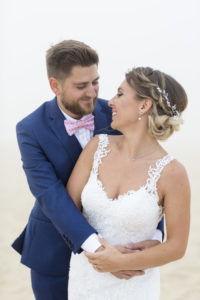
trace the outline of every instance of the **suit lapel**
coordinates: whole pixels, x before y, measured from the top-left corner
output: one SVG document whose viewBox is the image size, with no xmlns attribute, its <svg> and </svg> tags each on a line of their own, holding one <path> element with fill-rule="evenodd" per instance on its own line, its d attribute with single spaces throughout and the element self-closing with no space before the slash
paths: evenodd
<svg viewBox="0 0 200 300">
<path fill-rule="evenodd" d="M 54 100 L 50 102 L 49 113 L 49 125 L 52 130 L 68 153 L 73 161 L 76 160 L 79 156 L 82 150 L 82 148 L 75 135 L 69 136 L 66 131 L 64 125 L 64 120 L 65 120 L 64 116 L 58 107 L 56 97 Z"/>
</svg>

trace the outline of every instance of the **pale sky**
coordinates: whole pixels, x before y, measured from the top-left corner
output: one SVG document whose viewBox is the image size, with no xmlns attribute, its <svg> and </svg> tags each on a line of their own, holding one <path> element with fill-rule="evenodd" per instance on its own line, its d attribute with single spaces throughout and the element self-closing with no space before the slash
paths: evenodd
<svg viewBox="0 0 200 300">
<path fill-rule="evenodd" d="M 51 100 L 54 96 L 49 87 L 46 74 L 45 59 L 45 52 L 51 45 L 66 39 L 76 39 L 87 43 L 98 51 L 100 58 L 99 72 L 100 76 L 100 98 L 110 99 L 115 93 L 118 86 L 124 78 L 125 72 L 133 66 L 150 66 L 161 70 L 175 77 L 186 89 L 189 99 L 188 109 L 184 115 L 185 123 L 182 127 L 182 130 L 173 137 L 169 143 L 181 144 L 186 147 L 190 144 L 193 150 L 200 146 L 198 129 L 199 125 L 198 119 L 200 106 L 199 91 L 200 67 L 200 23 L 199 19 L 200 1 L 196 0 L 136 0 L 125 0 L 121 1 L 113 0 L 103 0 L 99 1 L 91 0 L 77 1 L 59 0 L 55 1 L 49 0 L 37 0 L 33 1 L 23 0 L 1 0 L 0 8 L 1 36 L 0 34 L 1 50 L 0 60 L 1 68 L 1 112 L 0 125 L 2 129 L 2 139 L 5 143 L 15 142 L 15 124 L 45 101 Z"/>
</svg>

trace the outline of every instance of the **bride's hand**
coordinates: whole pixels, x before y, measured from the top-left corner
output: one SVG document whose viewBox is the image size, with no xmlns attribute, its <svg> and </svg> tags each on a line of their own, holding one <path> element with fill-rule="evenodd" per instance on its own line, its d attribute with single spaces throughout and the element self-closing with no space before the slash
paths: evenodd
<svg viewBox="0 0 200 300">
<path fill-rule="evenodd" d="M 120 265 L 120 262 L 121 264 L 123 258 L 123 254 L 113 246 L 101 237 L 99 237 L 99 239 L 104 248 L 105 249 L 99 252 L 93 253 L 91 253 L 85 252 L 86 258 L 87 256 L 89 262 L 93 265 L 94 269 L 100 272 L 115 272 L 119 271 L 123 269 Z"/>
</svg>

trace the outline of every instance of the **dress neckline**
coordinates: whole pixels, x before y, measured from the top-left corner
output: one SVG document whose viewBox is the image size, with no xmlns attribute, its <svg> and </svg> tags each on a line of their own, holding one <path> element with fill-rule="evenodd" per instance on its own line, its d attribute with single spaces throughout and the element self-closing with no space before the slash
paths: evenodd
<svg viewBox="0 0 200 300">
<path fill-rule="evenodd" d="M 159 198 L 157 190 L 157 186 L 156 184 L 160 176 L 160 174 L 165 165 L 169 163 L 173 158 L 173 157 L 168 154 L 168 153 L 155 161 L 155 168 L 150 165 L 147 172 L 148 176 L 144 184 L 139 187 L 140 188 L 135 189 L 131 189 L 124 193 L 120 194 L 116 197 L 115 198 L 109 197 L 107 191 L 106 191 L 102 182 L 99 178 L 98 170 L 103 158 L 112 150 L 110 149 L 106 149 L 109 144 L 109 139 L 107 134 L 100 134 L 99 137 L 99 141 L 97 149 L 94 156 L 94 159 L 92 171 L 95 175 L 95 178 L 98 186 L 103 192 L 106 198 L 110 201 L 118 201 L 122 199 L 122 198 L 126 196 L 135 194 L 141 191 L 142 190 L 144 190 L 150 194 L 154 195 L 154 198 L 155 196 L 158 202 Z"/>
<path fill-rule="evenodd" d="M 104 193 L 107 199 L 111 201 L 116 201 L 120 200 L 124 197 L 126 196 L 135 194 L 141 191 L 142 190 L 146 190 L 148 193 L 148 183 L 151 178 L 149 174 L 148 176 L 145 183 L 138 188 L 136 189 L 131 189 L 124 193 L 120 194 L 116 197 L 115 198 L 109 197 L 107 191 L 106 191 L 102 182 L 99 178 L 98 173 L 96 176 L 96 180 L 98 185 L 100 188 Z M 156 159 L 156 164 L 162 160 L 168 158 L 169 156 L 170 158 L 169 153 L 161 158 L 157 160 Z M 153 168 L 151 166 L 150 164 L 148 171 L 148 175 L 149 173 L 149 171 L 152 170 L 157 169 L 155 168 L 157 167 Z M 158 196 L 158 195 L 157 188 L 154 194 L 157 198 Z"/>
</svg>

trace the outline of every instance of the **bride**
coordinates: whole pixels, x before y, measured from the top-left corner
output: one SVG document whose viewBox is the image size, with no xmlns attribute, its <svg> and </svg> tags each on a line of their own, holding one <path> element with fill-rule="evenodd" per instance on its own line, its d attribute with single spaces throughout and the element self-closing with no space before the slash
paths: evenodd
<svg viewBox="0 0 200 300">
<path fill-rule="evenodd" d="M 170 76 L 150 68 L 135 68 L 126 74 L 126 78 L 119 87 L 117 95 L 107 103 L 112 109 L 112 128 L 120 131 L 122 135 L 115 136 L 103 134 L 94 137 L 84 149 L 72 173 L 67 185 L 68 192 L 89 223 L 101 234 L 100 240 L 102 244 L 101 251 L 93 254 L 87 253 L 72 256 L 69 283 L 69 300 L 75 300 L 84 298 L 88 300 L 107 300 L 127 299 L 154 300 L 159 299 L 160 285 L 159 266 L 181 258 L 185 252 L 188 238 L 190 213 L 190 188 L 186 172 L 183 166 L 162 148 L 157 140 L 166 140 L 181 124 L 181 112 L 187 107 L 187 96 L 181 85 Z M 117 250 L 117 246 L 151 239 L 163 214 L 165 214 L 167 234 L 167 240 L 155 247 L 128 254 L 123 254 Z M 129 280 L 119 280 L 110 273 L 121 270 L 145 270 L 145 275 L 134 277 Z"/>
</svg>

